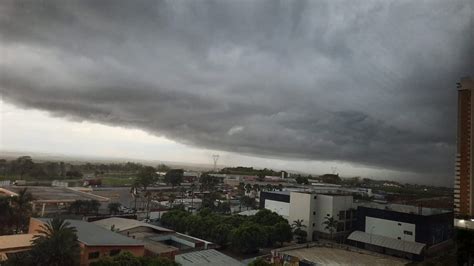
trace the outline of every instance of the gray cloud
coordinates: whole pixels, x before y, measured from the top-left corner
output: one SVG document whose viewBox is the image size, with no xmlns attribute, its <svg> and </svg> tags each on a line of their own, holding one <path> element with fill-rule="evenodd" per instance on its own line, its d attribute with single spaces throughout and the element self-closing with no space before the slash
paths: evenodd
<svg viewBox="0 0 474 266">
<path fill-rule="evenodd" d="M 462 76 L 472 74 L 473 50 L 470 1 L 364 1 L 356 4 L 348 1 L 271 1 L 1 1 L 0 6 L 0 35 L 2 46 L 0 86 L 4 100 L 26 108 L 35 108 L 49 111 L 54 115 L 67 118 L 140 128 L 190 145 L 263 156 L 317 160 L 337 160 L 379 168 L 413 171 L 425 175 L 452 175 L 454 155 L 456 90 L 454 84 Z"/>
</svg>

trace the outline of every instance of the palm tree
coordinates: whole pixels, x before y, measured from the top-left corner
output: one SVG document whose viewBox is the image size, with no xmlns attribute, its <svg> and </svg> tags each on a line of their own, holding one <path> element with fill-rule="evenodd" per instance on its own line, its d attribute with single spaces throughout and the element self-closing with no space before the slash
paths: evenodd
<svg viewBox="0 0 474 266">
<path fill-rule="evenodd" d="M 324 217 L 325 219 L 322 224 L 325 225 L 325 229 L 329 231 L 331 239 L 333 239 L 332 238 L 334 231 L 336 231 L 338 223 L 337 219 L 336 221 L 332 216 L 330 217 Z"/>
<path fill-rule="evenodd" d="M 303 243 L 306 241 L 307 233 L 307 232 L 302 229 L 306 227 L 307 226 L 303 224 L 303 220 L 298 219 L 294 221 L 293 222 L 291 226 L 293 228 L 293 232 L 297 239 L 298 244 L 299 243 Z"/>
<path fill-rule="evenodd" d="M 12 198 L 11 201 L 13 208 L 14 212 L 14 217 L 16 229 L 16 232 L 18 232 L 26 227 L 26 225 L 28 218 L 31 214 L 32 207 L 30 202 L 34 199 L 31 193 L 27 191 L 27 187 L 19 191 L 17 195 Z"/>
<path fill-rule="evenodd" d="M 77 240 L 76 229 L 70 225 L 70 223 L 60 218 L 53 218 L 53 219 L 42 225 L 40 230 L 38 231 L 39 235 L 36 235 L 32 242 L 33 242 L 32 250 L 31 251 L 33 263 L 37 265 L 50 265 L 54 266 L 67 265 L 79 265 L 79 256 L 80 248 Z"/>
</svg>

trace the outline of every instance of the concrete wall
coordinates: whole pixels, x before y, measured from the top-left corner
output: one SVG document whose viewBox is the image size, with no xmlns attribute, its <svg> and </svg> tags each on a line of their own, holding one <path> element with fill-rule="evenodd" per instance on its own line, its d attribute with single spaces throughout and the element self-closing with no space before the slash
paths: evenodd
<svg viewBox="0 0 474 266">
<path fill-rule="evenodd" d="M 290 203 L 266 199 L 264 204 L 264 208 L 272 211 L 286 218 L 288 218 L 289 217 Z"/>
<path fill-rule="evenodd" d="M 407 223 L 396 221 L 377 218 L 367 216 L 365 224 L 365 232 L 371 234 L 379 235 L 396 239 L 415 242 L 416 225 L 411 223 Z M 409 233 L 407 232 L 411 232 L 411 236 Z"/>
<path fill-rule="evenodd" d="M 109 256 L 111 250 L 119 250 L 122 252 L 126 251 L 131 253 L 136 256 L 142 257 L 145 253 L 145 249 L 144 246 L 87 246 L 82 243 L 80 243 L 81 250 L 80 255 L 80 265 L 88 265 L 92 262 L 99 260 L 100 258 Z M 89 254 L 94 252 L 99 252 L 100 254 L 97 259 L 89 259 Z"/>
<path fill-rule="evenodd" d="M 325 217 L 332 217 L 336 220 L 343 222 L 345 222 L 344 218 L 339 216 L 340 211 L 344 211 L 344 212 L 353 208 L 353 196 L 333 195 L 328 195 L 318 194 L 316 200 L 316 205 L 315 203 L 316 212 L 314 221 L 315 225 L 315 230 L 319 232 L 329 234 L 329 230 L 325 229 L 325 225 L 322 224 L 326 220 Z"/>
<path fill-rule="evenodd" d="M 289 222 L 291 224 L 297 220 L 303 220 L 302 225 L 303 223 L 306 227 L 303 229 L 307 232 L 308 240 L 312 240 L 313 233 L 315 224 L 314 223 L 314 218 L 313 211 L 315 210 L 315 206 L 314 195 L 309 193 L 291 192 L 290 197 Z"/>
</svg>

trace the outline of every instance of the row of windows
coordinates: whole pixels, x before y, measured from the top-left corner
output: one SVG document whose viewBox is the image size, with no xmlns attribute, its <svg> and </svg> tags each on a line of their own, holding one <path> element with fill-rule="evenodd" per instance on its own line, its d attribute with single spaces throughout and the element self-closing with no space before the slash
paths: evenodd
<svg viewBox="0 0 474 266">
<path fill-rule="evenodd" d="M 100 252 L 98 251 L 94 252 L 90 252 L 88 255 L 88 259 L 96 259 L 100 257 Z M 112 249 L 114 250 L 110 250 L 109 255 L 110 256 L 114 256 L 118 255 L 121 251 L 120 249 Z"/>
</svg>

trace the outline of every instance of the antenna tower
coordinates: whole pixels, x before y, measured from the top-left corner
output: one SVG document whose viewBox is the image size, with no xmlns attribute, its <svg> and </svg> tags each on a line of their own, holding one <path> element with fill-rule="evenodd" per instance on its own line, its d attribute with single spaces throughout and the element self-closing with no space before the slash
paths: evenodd
<svg viewBox="0 0 474 266">
<path fill-rule="evenodd" d="M 217 169 L 217 164 L 219 157 L 219 155 L 217 154 L 213 155 L 212 154 L 214 165 L 214 173 Z"/>
</svg>

